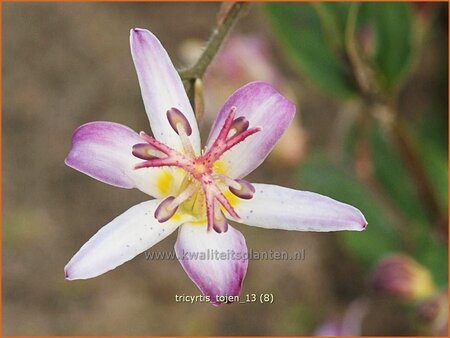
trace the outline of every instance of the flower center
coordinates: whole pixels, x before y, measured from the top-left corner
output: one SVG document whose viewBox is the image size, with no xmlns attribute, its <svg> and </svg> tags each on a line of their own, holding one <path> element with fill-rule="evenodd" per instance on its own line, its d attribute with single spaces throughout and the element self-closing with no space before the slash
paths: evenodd
<svg viewBox="0 0 450 338">
<path fill-rule="evenodd" d="M 184 151 L 180 152 L 158 141 L 141 131 L 140 135 L 145 142 L 133 145 L 133 155 L 146 161 L 136 164 L 135 169 L 154 167 L 175 167 L 182 168 L 187 174 L 177 196 L 168 196 L 160 204 L 154 213 L 159 222 L 165 222 L 173 216 L 181 204 L 193 199 L 192 210 L 199 200 L 203 202 L 206 212 L 200 212 L 200 220 L 206 217 L 208 232 L 212 229 L 219 233 L 227 231 L 228 224 L 223 212 L 224 209 L 235 221 L 240 221 L 240 218 L 229 201 L 225 196 L 222 189 L 227 189 L 236 196 L 243 199 L 251 199 L 256 189 L 248 182 L 241 179 L 233 179 L 216 171 L 214 166 L 224 153 L 250 136 L 261 130 L 259 127 L 249 128 L 249 123 L 243 116 L 234 119 L 236 108 L 232 107 L 216 139 L 210 148 L 197 157 L 188 136 L 192 134 L 192 129 L 186 117 L 177 108 L 172 108 L 167 111 L 167 118 L 174 131 L 179 135 Z"/>
</svg>

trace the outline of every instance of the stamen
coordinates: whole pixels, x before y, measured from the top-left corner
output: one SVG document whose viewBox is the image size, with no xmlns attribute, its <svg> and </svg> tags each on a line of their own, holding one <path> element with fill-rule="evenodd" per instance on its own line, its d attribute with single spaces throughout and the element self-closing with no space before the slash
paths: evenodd
<svg viewBox="0 0 450 338">
<path fill-rule="evenodd" d="M 262 130 L 263 129 L 259 127 L 255 127 L 244 131 L 241 133 L 235 135 L 228 140 L 227 140 L 225 149 L 222 151 L 224 152 L 228 150 L 244 140 L 250 136 Z"/>
<path fill-rule="evenodd" d="M 177 126 L 179 133 L 178 133 L 180 137 L 185 153 L 194 158 L 195 156 L 195 152 L 191 142 L 183 126 L 179 123 L 178 122 Z"/>
<path fill-rule="evenodd" d="M 142 138 L 156 149 L 162 152 L 167 155 L 169 155 L 175 153 L 177 152 L 163 143 L 162 143 L 158 141 L 152 137 L 146 134 L 145 132 L 141 131 L 139 135 Z"/>
<path fill-rule="evenodd" d="M 248 129 L 249 125 L 249 121 L 243 116 L 239 116 L 241 117 L 236 118 L 233 122 L 230 129 L 232 130 L 236 130 L 234 134 L 238 134 Z"/>
<path fill-rule="evenodd" d="M 223 213 L 218 206 L 217 208 L 216 206 L 214 213 L 214 220 L 213 229 L 218 233 L 226 232 L 228 229 L 228 223 Z"/>
<path fill-rule="evenodd" d="M 235 195 L 240 198 L 245 199 L 251 199 L 255 193 L 255 189 L 253 185 L 249 182 L 245 180 L 241 179 L 237 179 L 236 181 L 240 186 L 240 188 L 236 189 L 235 187 L 230 185 L 229 190 Z"/>
<path fill-rule="evenodd" d="M 184 155 L 164 144 L 158 141 L 144 132 L 141 132 L 140 135 L 144 140 L 148 142 L 147 148 L 143 145 L 140 144 L 133 146 L 133 154 L 139 158 L 144 159 L 147 161 L 139 163 L 134 166 L 134 169 L 139 169 L 143 168 L 156 167 L 170 166 L 184 168 L 192 166 L 194 162 L 191 158 Z M 151 157 L 147 154 L 145 149 L 149 149 L 155 150 L 161 152 L 162 156 Z"/>
<path fill-rule="evenodd" d="M 177 207 L 191 196 L 199 187 L 197 182 L 193 182 L 181 193 L 172 201 L 170 206 L 171 208 L 175 208 Z"/>
<path fill-rule="evenodd" d="M 167 117 L 169 122 L 171 126 L 177 134 L 180 134 L 180 129 L 183 128 L 188 137 L 192 134 L 192 129 L 189 122 L 186 117 L 181 111 L 174 107 L 171 107 L 167 112 Z"/>
<path fill-rule="evenodd" d="M 154 216 L 160 223 L 166 222 L 168 220 L 173 216 L 178 208 L 178 204 L 176 207 L 172 207 L 172 203 L 175 198 L 176 197 L 170 196 L 169 196 L 161 202 L 155 211 Z"/>
<path fill-rule="evenodd" d="M 221 181 L 228 186 L 236 189 L 239 190 L 241 189 L 241 185 L 235 180 L 232 179 L 227 176 L 223 175 L 219 173 L 213 173 L 213 177 L 215 180 L 219 180 Z"/>
<path fill-rule="evenodd" d="M 161 152 L 156 149 L 151 145 L 147 143 L 141 143 L 133 145 L 132 150 L 132 154 L 136 157 L 146 160 L 150 160 L 158 158 L 164 157 L 164 153 Z"/>
</svg>

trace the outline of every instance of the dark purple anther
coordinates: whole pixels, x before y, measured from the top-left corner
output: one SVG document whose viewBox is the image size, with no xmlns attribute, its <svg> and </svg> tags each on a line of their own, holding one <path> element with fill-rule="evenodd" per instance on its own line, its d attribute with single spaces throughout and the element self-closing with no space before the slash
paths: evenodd
<svg viewBox="0 0 450 338">
<path fill-rule="evenodd" d="M 192 132 L 192 129 L 189 122 L 185 116 L 181 111 L 176 108 L 173 107 L 167 111 L 167 117 L 169 122 L 171 126 L 178 135 L 179 133 L 179 125 L 181 125 L 187 135 L 190 136 Z"/>
</svg>

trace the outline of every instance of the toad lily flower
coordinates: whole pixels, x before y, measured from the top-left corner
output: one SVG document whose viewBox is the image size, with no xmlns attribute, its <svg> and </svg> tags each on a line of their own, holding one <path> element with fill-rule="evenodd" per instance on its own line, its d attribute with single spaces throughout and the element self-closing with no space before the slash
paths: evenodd
<svg viewBox="0 0 450 338">
<path fill-rule="evenodd" d="M 267 83 L 253 82 L 237 90 L 225 103 L 214 122 L 205 148 L 201 152 L 199 131 L 194 115 L 180 78 L 164 48 L 153 34 L 144 29 L 132 29 L 130 37 L 132 55 L 137 72 L 145 107 L 153 132 L 153 138 L 143 132 L 139 134 L 125 126 L 110 122 L 94 122 L 83 125 L 74 132 L 71 149 L 65 164 L 103 182 L 122 188 L 136 188 L 155 198 L 134 206 L 99 230 L 75 255 L 65 267 L 65 275 L 68 280 L 92 278 L 113 269 L 136 256 L 179 229 L 175 249 L 178 259 L 188 275 L 213 304 L 220 304 L 216 296 L 239 296 L 248 265 L 246 244 L 243 235 L 227 223 L 227 218 L 253 226 L 291 230 L 316 231 L 363 230 L 367 223 L 359 210 L 351 206 L 317 194 L 264 184 L 252 184 L 242 179 L 261 164 L 294 117 L 296 107 Z M 187 253 L 212 252 L 233 253 L 234 259 L 213 259 L 207 260 L 191 259 Z"/>
</svg>

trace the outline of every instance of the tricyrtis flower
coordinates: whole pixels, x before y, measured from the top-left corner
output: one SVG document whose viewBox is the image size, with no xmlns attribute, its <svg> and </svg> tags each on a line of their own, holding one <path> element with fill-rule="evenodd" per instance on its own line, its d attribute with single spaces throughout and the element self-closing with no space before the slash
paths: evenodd
<svg viewBox="0 0 450 338">
<path fill-rule="evenodd" d="M 239 294 L 247 270 L 246 243 L 241 233 L 228 224 L 227 219 L 265 228 L 316 231 L 363 230 L 367 224 L 364 217 L 356 208 L 317 194 L 264 184 L 252 184 L 242 179 L 261 164 L 294 117 L 295 106 L 267 83 L 255 82 L 244 86 L 231 95 L 217 115 L 205 148 L 201 150 L 199 132 L 195 117 L 178 74 L 157 38 L 147 30 L 133 29 L 131 33 L 131 50 L 140 85 L 145 107 L 153 132 L 153 137 L 143 132 L 139 134 L 120 124 L 109 122 L 94 122 L 83 125 L 75 131 L 66 164 L 103 182 L 123 188 L 137 188 L 155 198 L 131 208 L 98 231 L 79 251 L 64 268 L 68 280 L 92 278 L 113 269 L 136 256 L 179 229 L 175 250 L 182 266 L 201 291 L 215 303 L 218 295 L 234 296 Z M 231 253 L 240 259 L 190 260 L 187 254 L 209 251 Z"/>
</svg>

